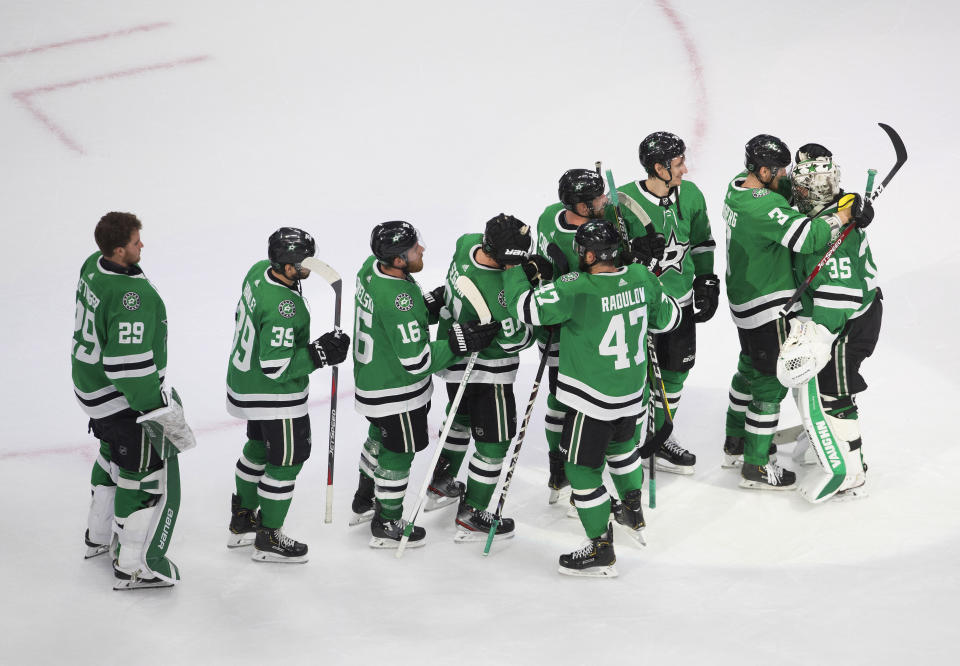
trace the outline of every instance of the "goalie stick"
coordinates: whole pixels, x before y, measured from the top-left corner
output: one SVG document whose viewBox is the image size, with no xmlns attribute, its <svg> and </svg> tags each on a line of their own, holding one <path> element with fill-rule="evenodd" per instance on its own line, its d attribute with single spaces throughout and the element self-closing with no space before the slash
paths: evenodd
<svg viewBox="0 0 960 666">
<path fill-rule="evenodd" d="M 324 523 L 332 523 L 333 501 L 333 486 L 335 451 L 337 411 L 338 365 L 331 366 L 332 376 L 329 425 L 329 434 L 326 493 L 325 498 L 325 512 Z M 318 275 L 328 282 L 335 292 L 334 323 L 335 329 L 339 329 L 341 317 L 342 289 L 342 281 L 340 275 L 329 265 L 314 257 L 307 257 L 301 263 L 305 268 Z"/>
<path fill-rule="evenodd" d="M 467 385 L 479 352 L 473 352 L 469 357 L 456 394 L 450 404 L 442 430 L 433 456 L 427 469 L 427 473 L 416 502 L 411 511 L 395 555 L 397 558 L 401 558 L 411 535 L 417 518 L 422 508 L 432 477 L 432 473 L 442 452 L 444 442 L 448 436 Z M 466 276 L 461 275 L 457 279 L 455 284 L 457 291 L 464 296 L 477 313 L 481 324 L 489 323 L 492 318 L 490 311 L 476 285 Z"/>
<path fill-rule="evenodd" d="M 896 156 L 896 162 L 876 190 L 872 191 L 873 182 L 876 171 L 872 169 L 868 171 L 868 179 L 865 194 L 865 200 L 869 202 L 875 201 L 907 160 L 907 153 L 902 140 L 892 127 L 883 123 L 877 123 L 887 133 L 893 145 Z M 830 245 L 823 257 L 810 274 L 798 288 L 780 310 L 779 317 L 786 317 L 793 306 L 806 290 L 821 269 L 829 260 L 848 235 L 856 226 L 855 222 L 851 220 L 844 229 L 840 236 Z"/>
</svg>

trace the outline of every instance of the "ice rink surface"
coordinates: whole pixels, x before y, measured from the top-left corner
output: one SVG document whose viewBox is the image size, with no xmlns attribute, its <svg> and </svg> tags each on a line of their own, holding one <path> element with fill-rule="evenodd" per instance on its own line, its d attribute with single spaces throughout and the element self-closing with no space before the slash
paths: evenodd
<svg viewBox="0 0 960 666">
<path fill-rule="evenodd" d="M 0 3 L 0 217 L 11 264 L 1 280 L 4 428 L 0 448 L 0 611 L 3 664 L 425 663 L 496 664 L 640 663 L 941 664 L 955 660 L 960 529 L 955 416 L 958 393 L 954 286 L 960 265 L 949 191 L 957 153 L 957 5 L 946 2 L 827 2 L 740 4 L 702 1 L 516 2 L 28 2 Z M 815 140 L 833 148 L 849 190 L 862 190 L 867 168 L 890 169 L 894 153 L 877 120 L 898 129 L 911 158 L 880 200 L 870 236 L 885 296 L 885 320 L 878 352 L 863 366 L 871 388 L 860 400 L 870 498 L 812 507 L 796 494 L 738 490 L 736 472 L 719 468 L 726 392 L 737 354 L 735 328 L 724 308 L 699 330 L 698 356 L 678 417 L 678 436 L 699 458 L 693 477 L 658 476 L 658 508 L 647 511 L 646 550 L 617 540 L 618 580 L 569 579 L 556 574 L 556 559 L 584 538 L 579 523 L 547 504 L 542 395 L 505 510 L 518 523 L 517 536 L 482 559 L 478 544 L 455 545 L 452 509 L 425 516 L 429 544 L 401 559 L 367 548 L 368 529 L 346 527 L 365 422 L 352 410 L 351 366 L 343 366 L 338 425 L 335 522 L 322 524 L 329 371 L 316 372 L 313 383 L 314 454 L 300 476 L 285 532 L 311 546 L 308 565 L 265 565 L 224 547 L 235 461 L 244 440 L 243 426 L 224 412 L 224 377 L 241 279 L 278 225 L 302 226 L 319 238 L 319 255 L 345 275 L 344 322 L 352 322 L 353 276 L 367 253 L 368 229 L 386 219 L 407 219 L 422 229 L 427 247 L 424 287 L 440 284 L 457 238 L 503 210 L 531 223 L 554 198 L 560 173 L 601 159 L 622 182 L 641 176 L 636 144 L 649 132 L 665 128 L 687 138 L 689 173 L 708 199 L 720 275 L 725 268 L 720 207 L 727 183 L 742 166 L 744 141 L 760 132 L 776 133 L 791 146 Z M 134 211 L 144 223 L 142 266 L 167 302 L 171 381 L 181 393 L 200 445 L 181 458 L 183 500 L 171 553 L 184 577 L 175 589 L 114 593 L 109 561 L 81 559 L 90 467 L 96 447 L 71 391 L 68 349 L 77 271 L 93 248 L 92 227 L 107 210 Z M 332 324 L 333 294 L 321 281 L 305 282 L 318 335 Z M 527 350 L 515 391 L 523 409 L 536 365 L 535 352 Z M 421 455 L 410 479 L 413 494 L 427 471 Z M 785 402 L 781 424 L 796 423 L 796 409 Z M 430 431 L 440 427 L 440 395 L 435 400 Z"/>
</svg>

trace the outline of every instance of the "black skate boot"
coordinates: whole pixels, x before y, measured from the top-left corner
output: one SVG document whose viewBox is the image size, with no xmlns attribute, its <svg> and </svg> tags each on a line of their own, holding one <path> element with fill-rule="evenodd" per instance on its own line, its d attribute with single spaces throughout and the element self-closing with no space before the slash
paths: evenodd
<svg viewBox="0 0 960 666">
<path fill-rule="evenodd" d="M 572 576 L 603 577 L 614 577 L 618 575 L 615 566 L 616 559 L 613 544 L 613 537 L 612 528 L 609 524 L 606 533 L 596 538 L 591 539 L 579 549 L 570 553 L 561 555 L 559 559 L 559 573 Z"/>
<path fill-rule="evenodd" d="M 89 529 L 85 531 L 84 541 L 86 548 L 84 559 L 90 559 L 105 553 L 110 549 L 110 544 L 100 544 L 90 540 L 90 536 Z"/>
<path fill-rule="evenodd" d="M 696 462 L 696 456 L 680 445 L 672 433 L 655 454 L 657 470 L 672 473 L 684 475 L 693 474 Z"/>
<path fill-rule="evenodd" d="M 402 519 L 387 519 L 382 517 L 380 504 L 376 501 L 374 513 L 371 523 L 371 539 L 368 545 L 373 548 L 398 548 L 408 522 Z M 422 547 L 425 543 L 425 532 L 424 528 L 414 525 L 413 529 L 407 542 L 406 548 Z"/>
<path fill-rule="evenodd" d="M 308 561 L 307 553 L 308 549 L 307 545 L 296 541 L 283 534 L 281 528 L 272 529 L 261 526 L 257 528 L 252 559 L 256 561 L 267 562 L 304 563 Z"/>
<path fill-rule="evenodd" d="M 231 501 L 231 517 L 227 545 L 228 549 L 252 545 L 255 540 L 259 517 L 259 510 L 253 510 L 241 507 L 240 498 L 237 494 L 233 494 Z"/>
<path fill-rule="evenodd" d="M 766 465 L 752 465 L 744 463 L 741 469 L 742 478 L 739 485 L 744 488 L 775 490 L 794 490 L 796 486 L 796 475 L 792 472 L 777 465 L 774 461 L 770 460 Z"/>
<path fill-rule="evenodd" d="M 727 468 L 740 467 L 743 463 L 743 456 L 745 439 L 741 437 L 726 436 L 723 448 L 723 458 L 722 467 Z M 777 446 L 771 442 L 768 454 L 770 462 L 776 462 Z"/>
<path fill-rule="evenodd" d="M 374 512 L 374 493 L 375 484 L 374 480 L 361 472 L 358 487 L 354 496 L 351 507 L 353 514 L 348 523 L 349 526 L 354 526 L 368 521 L 372 519 Z"/>
<path fill-rule="evenodd" d="M 548 451 L 550 474 L 548 484 L 550 491 L 548 499 L 548 504 L 556 504 L 565 490 L 569 491 L 570 485 L 565 473 L 565 456 L 559 451 Z"/>
<path fill-rule="evenodd" d="M 434 470 L 431 482 L 428 488 L 424 510 L 428 512 L 450 505 L 458 501 L 463 495 L 465 491 L 465 485 L 461 482 L 457 481 L 450 472 L 451 463 L 446 457 L 440 456 Z"/>
<path fill-rule="evenodd" d="M 465 497 L 460 502 L 456 522 L 457 531 L 453 539 L 457 543 L 473 541 L 486 541 L 495 517 L 490 512 L 476 509 L 468 504 Z M 515 535 L 515 521 L 510 518 L 501 518 L 494 535 L 494 540 L 500 540 L 510 538 Z"/>
<path fill-rule="evenodd" d="M 647 545 L 642 535 L 642 531 L 645 527 L 645 522 L 642 510 L 642 492 L 639 488 L 627 492 L 622 501 L 613 500 L 611 508 L 615 521 L 629 530 L 630 535 L 641 545 Z"/>
</svg>

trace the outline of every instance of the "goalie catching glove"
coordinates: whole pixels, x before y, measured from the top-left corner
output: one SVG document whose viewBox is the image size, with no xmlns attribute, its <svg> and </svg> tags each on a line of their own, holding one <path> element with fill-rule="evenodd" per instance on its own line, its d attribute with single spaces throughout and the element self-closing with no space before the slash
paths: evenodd
<svg viewBox="0 0 960 666">
<path fill-rule="evenodd" d="M 836 336 L 823 326 L 812 321 L 799 322 L 796 318 L 790 321 L 791 328 L 790 333 L 781 347 L 777 362 L 777 378 L 783 386 L 790 388 L 802 387 L 819 372 L 830 360 L 832 346 Z"/>
<path fill-rule="evenodd" d="M 195 436 L 185 420 L 181 400 L 175 389 L 171 389 L 169 399 L 165 391 L 161 391 L 165 406 L 146 413 L 137 418 L 137 423 L 141 424 L 152 445 L 162 459 L 168 459 L 195 446 L 196 442 Z"/>
<path fill-rule="evenodd" d="M 350 339 L 339 327 L 326 333 L 310 343 L 307 348 L 316 368 L 342 363 L 345 359 L 349 350 Z"/>
<path fill-rule="evenodd" d="M 463 356 L 484 350 L 493 340 L 501 329 L 501 325 L 497 320 L 483 325 L 477 320 L 465 323 L 454 323 L 451 327 L 448 334 L 448 342 L 453 353 L 459 356 Z"/>
</svg>

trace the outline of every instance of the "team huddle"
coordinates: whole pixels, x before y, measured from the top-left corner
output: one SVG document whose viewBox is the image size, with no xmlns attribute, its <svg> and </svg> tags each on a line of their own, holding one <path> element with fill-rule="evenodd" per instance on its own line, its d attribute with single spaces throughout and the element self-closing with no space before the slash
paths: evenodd
<svg viewBox="0 0 960 666">
<path fill-rule="evenodd" d="M 519 432 L 514 386 L 521 351 L 537 345 L 542 361 L 527 410 L 527 420 L 545 368 L 549 378 L 543 436 L 546 441 L 548 501 L 578 517 L 588 540 L 559 559 L 560 574 L 615 577 L 614 528 L 642 543 L 644 470 L 693 475 L 697 460 L 672 431 L 685 384 L 696 360 L 696 325 L 712 319 L 719 305 L 720 280 L 714 272 L 714 244 L 703 193 L 686 176 L 685 143 L 670 132 L 654 132 L 641 141 L 638 154 L 646 176 L 617 188 L 599 169 L 568 169 L 559 180 L 559 202 L 546 207 L 535 228 L 503 212 L 457 240 L 444 284 L 424 291 L 414 278 L 425 263 L 418 229 L 404 220 L 376 224 L 370 236 L 371 254 L 357 273 L 352 346 L 356 410 L 368 421 L 349 526 L 370 525 L 370 547 L 400 549 L 425 545 L 427 531 L 415 524 L 418 513 L 454 507 L 454 541 L 504 540 L 516 535 L 516 521 L 501 514 L 526 428 L 526 418 Z M 729 393 L 722 466 L 739 468 L 741 488 L 784 490 L 797 489 L 811 503 L 862 495 L 866 476 L 855 395 L 867 388 L 859 367 L 878 342 L 883 305 L 865 229 L 874 216 L 869 198 L 841 190 L 839 168 L 826 147 L 807 143 L 794 156 L 778 138 L 760 134 L 745 145 L 745 169 L 730 182 L 723 205 L 727 249 L 726 292 L 741 348 Z M 85 537 L 87 558 L 110 552 L 116 589 L 168 587 L 180 579 L 167 551 L 179 509 L 178 455 L 197 444 L 175 390 L 165 382 L 167 324 L 164 303 L 139 266 L 141 222 L 132 214 L 112 212 L 100 219 L 94 234 L 99 249 L 84 262 L 78 283 L 72 362 L 75 393 L 101 446 L 91 475 L 92 497 Z M 311 426 L 307 407 L 310 372 L 345 361 L 352 339 L 338 328 L 310 341 L 310 315 L 300 290 L 317 249 L 311 235 L 286 226 L 269 236 L 267 258 L 253 265 L 242 280 L 227 370 L 227 411 L 247 422 L 246 440 L 236 464 L 227 547 L 251 547 L 255 562 L 306 562 L 309 548 L 282 531 L 298 475 L 311 453 Z M 414 456 L 427 448 L 434 375 L 446 385 L 445 417 L 429 479 L 405 521 L 404 506 Z M 804 425 L 793 454 L 796 463 L 813 465 L 800 479 L 776 461 L 780 404 L 792 387 Z"/>
</svg>

